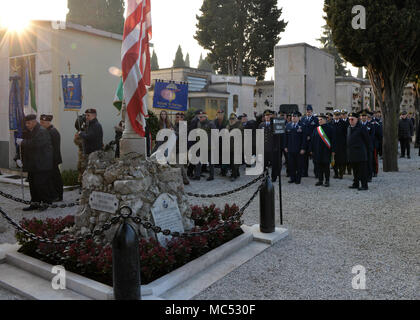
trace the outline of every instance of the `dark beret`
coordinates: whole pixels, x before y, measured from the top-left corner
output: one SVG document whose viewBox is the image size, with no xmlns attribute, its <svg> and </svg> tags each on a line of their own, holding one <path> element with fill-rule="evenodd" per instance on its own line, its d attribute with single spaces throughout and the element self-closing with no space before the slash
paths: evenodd
<svg viewBox="0 0 420 320">
<path fill-rule="evenodd" d="M 52 121 L 53 119 L 53 115 L 49 115 L 43 114 L 40 116 L 40 120 L 47 121 Z"/>
<path fill-rule="evenodd" d="M 407 111 L 403 111 L 402 110 L 401 115 L 407 115 Z"/>
<path fill-rule="evenodd" d="M 96 114 L 97 113 L 96 109 L 90 108 L 91 109 L 87 109 L 85 112 L 85 113 Z"/>
<path fill-rule="evenodd" d="M 24 119 L 25 119 L 25 121 L 37 120 L 36 119 L 37 116 L 34 114 L 28 114 L 30 115 L 26 115 Z"/>
</svg>

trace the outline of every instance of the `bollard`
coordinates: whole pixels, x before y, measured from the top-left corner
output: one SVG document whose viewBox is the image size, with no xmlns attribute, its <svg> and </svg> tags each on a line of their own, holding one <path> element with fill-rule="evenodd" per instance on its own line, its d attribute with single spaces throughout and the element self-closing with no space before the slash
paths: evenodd
<svg viewBox="0 0 420 320">
<path fill-rule="evenodd" d="M 263 233 L 271 233 L 275 232 L 275 192 L 274 187 L 271 180 L 269 176 L 268 176 L 260 192 L 260 231 Z"/>
<path fill-rule="evenodd" d="M 137 234 L 133 227 L 124 220 L 118 229 L 114 237 L 112 244 L 113 274 L 113 280 L 114 300 L 141 300 L 140 264 L 139 243 Z"/>
</svg>

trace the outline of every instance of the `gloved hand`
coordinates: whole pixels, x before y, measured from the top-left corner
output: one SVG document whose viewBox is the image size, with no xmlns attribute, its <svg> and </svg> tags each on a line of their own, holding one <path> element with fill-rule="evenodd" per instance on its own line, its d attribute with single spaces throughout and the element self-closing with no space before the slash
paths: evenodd
<svg viewBox="0 0 420 320">
<path fill-rule="evenodd" d="M 16 163 L 19 168 L 22 168 L 23 166 L 23 164 L 21 160 L 19 158 L 18 160 L 17 158 Z"/>
<path fill-rule="evenodd" d="M 16 143 L 20 146 L 24 139 L 18 138 L 16 139 Z"/>
</svg>

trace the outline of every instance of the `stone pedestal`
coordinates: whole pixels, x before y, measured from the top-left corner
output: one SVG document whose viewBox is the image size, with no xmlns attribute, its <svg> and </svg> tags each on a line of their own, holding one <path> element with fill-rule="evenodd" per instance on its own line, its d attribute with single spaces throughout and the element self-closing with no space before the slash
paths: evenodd
<svg viewBox="0 0 420 320">
<path fill-rule="evenodd" d="M 130 153 L 135 152 L 141 155 L 147 155 L 147 145 L 146 138 L 140 136 L 136 133 L 132 127 L 131 122 L 128 116 L 125 113 L 123 117 L 124 118 L 125 128 L 122 137 L 120 141 L 120 155 L 122 156 Z M 126 112 L 124 105 L 124 113 Z"/>
<path fill-rule="evenodd" d="M 112 152 L 99 151 L 91 154 L 87 168 L 83 175 L 83 189 L 80 200 L 79 210 L 75 217 L 75 226 L 72 231 L 77 236 L 87 234 L 99 228 L 117 214 L 105 212 L 92 208 L 89 201 L 93 191 L 115 195 L 119 208 L 126 206 L 131 207 L 133 216 L 137 216 L 154 224 L 151 208 L 156 200 L 161 194 L 166 193 L 176 200 L 182 218 L 182 222 L 185 230 L 191 230 L 194 226 L 194 222 L 190 219 L 191 209 L 184 191 L 184 186 L 180 168 L 174 168 L 168 165 L 161 165 L 156 161 L 149 159 L 144 155 L 132 152 L 115 159 Z M 112 240 L 118 224 L 105 232 L 105 237 L 98 237 L 103 244 L 110 244 Z M 152 231 L 133 225 L 139 231 L 140 237 L 148 238 L 155 235 Z"/>
</svg>

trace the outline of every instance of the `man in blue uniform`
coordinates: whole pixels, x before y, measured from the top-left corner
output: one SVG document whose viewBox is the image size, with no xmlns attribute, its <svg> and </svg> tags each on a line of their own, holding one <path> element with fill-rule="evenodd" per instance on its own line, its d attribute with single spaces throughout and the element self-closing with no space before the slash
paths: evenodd
<svg viewBox="0 0 420 320">
<path fill-rule="evenodd" d="M 317 166 L 318 174 L 318 182 L 314 185 L 319 186 L 323 185 L 326 187 L 330 187 L 330 165 L 332 157 L 335 155 L 335 140 L 333 128 L 327 122 L 327 116 L 322 114 L 318 116 L 319 125 L 314 131 L 311 140 L 309 151 L 312 155 L 313 159 Z M 325 179 L 325 185 L 324 182 L 324 177 Z"/>
<path fill-rule="evenodd" d="M 306 116 L 302 118 L 302 123 L 304 127 L 304 131 L 307 141 L 307 148 L 308 148 L 311 142 L 311 138 L 315 129 L 319 126 L 319 122 L 317 118 L 313 116 L 313 109 L 311 105 L 307 106 Z M 304 156 L 304 160 L 303 171 L 302 177 L 308 177 L 309 158 L 309 154 L 307 151 Z M 316 178 L 317 176 L 317 170 L 315 162 L 314 163 L 314 172 Z"/>
<path fill-rule="evenodd" d="M 292 121 L 286 125 L 285 146 L 285 151 L 288 158 L 288 170 L 290 177 L 289 183 L 293 183 L 300 184 L 302 175 L 303 163 L 303 158 L 306 151 L 306 138 L 304 133 L 304 129 L 301 123 L 299 121 L 299 117 L 302 115 L 298 112 L 292 113 Z"/>
<path fill-rule="evenodd" d="M 373 173 L 373 177 L 377 177 L 379 167 L 378 156 L 378 152 L 380 145 L 382 142 L 382 135 L 383 135 L 381 123 L 380 125 L 373 116 L 373 112 L 369 112 L 368 115 L 368 121 L 373 125 L 375 133 L 374 135 L 373 148 L 374 148 L 373 155 L 372 163 Z"/>
</svg>

